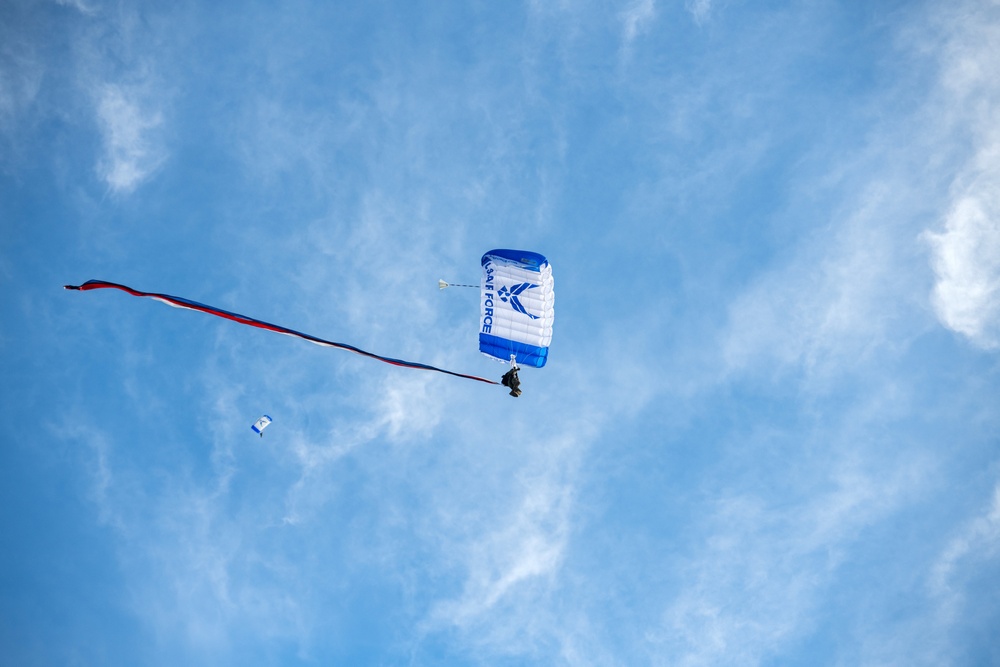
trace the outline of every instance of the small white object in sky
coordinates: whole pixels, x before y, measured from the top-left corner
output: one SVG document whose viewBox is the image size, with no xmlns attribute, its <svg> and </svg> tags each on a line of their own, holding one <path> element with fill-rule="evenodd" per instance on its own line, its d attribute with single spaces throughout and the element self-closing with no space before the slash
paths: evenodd
<svg viewBox="0 0 1000 667">
<path fill-rule="evenodd" d="M 263 415 L 251 426 L 252 430 L 257 433 L 262 437 L 263 431 L 272 421 L 271 417 L 267 415 Z"/>
</svg>

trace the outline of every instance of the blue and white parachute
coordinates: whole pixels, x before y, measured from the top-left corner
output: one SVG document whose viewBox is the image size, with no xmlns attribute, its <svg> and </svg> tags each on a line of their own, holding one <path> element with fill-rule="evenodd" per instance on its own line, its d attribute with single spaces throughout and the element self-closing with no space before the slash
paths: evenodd
<svg viewBox="0 0 1000 667">
<path fill-rule="evenodd" d="M 263 435 L 263 431 L 272 421 L 271 417 L 267 415 L 262 415 L 250 428 L 256 433 Z"/>
<path fill-rule="evenodd" d="M 535 252 L 505 249 L 497 249 L 487 252 L 482 259 L 480 339 L 480 352 L 507 362 L 513 354 L 519 366 L 543 367 L 547 361 L 548 349 L 551 342 L 554 317 L 554 291 L 551 267 L 544 256 Z"/>
</svg>

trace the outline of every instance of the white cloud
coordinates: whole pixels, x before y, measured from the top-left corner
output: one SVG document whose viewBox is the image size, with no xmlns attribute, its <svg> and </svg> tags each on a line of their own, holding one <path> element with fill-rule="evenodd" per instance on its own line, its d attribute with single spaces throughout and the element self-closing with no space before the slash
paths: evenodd
<svg viewBox="0 0 1000 667">
<path fill-rule="evenodd" d="M 556 572 L 561 562 L 567 539 L 569 513 L 572 495 L 570 486 L 550 480 L 538 480 L 526 489 L 517 506 L 492 529 L 468 546 L 468 576 L 462 595 L 456 599 L 438 603 L 432 615 L 437 621 L 462 627 L 476 623 L 516 588 L 540 581 Z"/>
<path fill-rule="evenodd" d="M 994 488 L 991 506 L 981 515 L 969 521 L 945 548 L 932 568 L 929 584 L 931 591 L 939 600 L 942 622 L 951 623 L 958 617 L 963 598 L 964 581 L 963 576 L 971 570 L 974 563 L 995 559 L 1000 551 L 1000 484 Z"/>
<path fill-rule="evenodd" d="M 975 1 L 927 16 L 899 31 L 908 40 L 903 55 L 926 57 L 941 70 L 939 85 L 918 89 L 919 99 L 911 114 L 896 118 L 894 126 L 875 126 L 867 145 L 842 166 L 857 183 L 868 181 L 860 196 L 844 201 L 844 212 L 834 210 L 830 226 L 797 248 L 794 259 L 762 276 L 736 300 L 730 311 L 731 326 L 722 345 L 729 370 L 751 368 L 766 362 L 778 368 L 799 363 L 808 371 L 841 369 L 873 358 L 873 352 L 902 344 L 922 330 L 923 314 L 914 306 L 923 305 L 930 284 L 923 258 L 915 262 L 921 239 L 930 246 L 936 279 L 930 299 L 939 321 L 983 348 L 1000 347 L 1000 126 L 995 122 L 1000 109 L 1000 22 L 996 16 L 996 3 Z M 919 224 L 938 211 L 946 211 L 943 230 L 920 233 Z M 887 91 L 883 104 L 898 103 L 895 96 L 915 93 L 903 85 L 899 91 Z M 835 161 L 828 178 L 844 180 Z M 949 195 L 941 191 L 938 184 L 952 181 Z"/>
<path fill-rule="evenodd" d="M 380 393 L 379 406 L 382 423 L 391 439 L 408 438 L 425 438 L 430 436 L 441 419 L 443 407 L 441 402 L 434 392 L 432 385 L 434 378 L 432 373 L 418 371 L 404 377 L 387 377 L 383 382 L 384 390 Z M 399 371 L 401 375 L 406 371 Z"/>
<path fill-rule="evenodd" d="M 156 133 L 163 121 L 162 112 L 145 108 L 136 90 L 113 84 L 105 84 L 100 90 L 97 103 L 97 113 L 104 141 L 103 148 L 104 154 L 98 164 L 98 172 L 112 190 L 121 193 L 130 193 L 150 176 L 165 160 L 165 152 Z"/>
<path fill-rule="evenodd" d="M 648 25 L 655 17 L 656 11 L 655 0 L 635 0 L 622 14 L 624 41 L 626 46 L 630 44 L 637 36 L 646 29 Z"/>
<path fill-rule="evenodd" d="M 703 24 L 710 18 L 712 11 L 712 0 L 685 0 L 685 6 L 692 16 L 697 24 Z"/>
<path fill-rule="evenodd" d="M 215 433 L 211 471 L 201 480 L 194 479 L 189 465 L 178 464 L 179 470 L 163 470 L 155 483 L 126 456 L 121 456 L 113 444 L 113 436 L 93 425 L 88 417 L 68 419 L 53 428 L 61 438 L 86 444 L 87 455 L 82 464 L 90 481 L 87 498 L 96 506 L 98 519 L 114 531 L 119 566 L 127 579 L 125 597 L 135 617 L 159 638 L 167 638 L 172 647 L 208 655 L 224 655 L 234 648 L 243 632 L 301 642 L 307 633 L 300 607 L 308 593 L 282 579 L 284 558 L 260 532 L 274 512 L 263 503 L 248 505 L 240 516 L 231 515 L 231 479 L 235 473 L 230 434 Z M 212 410 L 226 410 L 233 397 L 221 398 Z"/>
<path fill-rule="evenodd" d="M 971 192 L 957 200 L 947 218 L 945 231 L 939 234 L 929 233 L 925 235 L 934 250 L 933 265 L 938 279 L 932 297 L 933 305 L 944 326 L 964 335 L 977 345 L 990 349 L 1000 348 L 1000 178 L 984 179 L 992 182 L 984 188 L 981 183 Z"/>
<path fill-rule="evenodd" d="M 125 520 L 114 501 L 116 481 L 111 461 L 112 455 L 112 447 L 106 434 L 91 424 L 87 418 L 76 415 L 68 418 L 52 428 L 60 439 L 76 442 L 83 442 L 91 456 L 83 464 L 91 483 L 88 492 L 88 500 L 96 506 L 98 519 L 102 524 L 110 526 L 120 531 L 125 529 Z"/>
<path fill-rule="evenodd" d="M 436 591 L 420 627 L 422 637 L 441 633 L 478 656 L 534 656 L 540 644 L 549 644 L 565 632 L 564 623 L 557 619 L 551 596 L 559 591 L 576 508 L 577 470 L 582 443 L 570 436 L 534 439 L 529 447 L 474 455 L 477 460 L 457 471 L 460 477 L 436 494 L 438 499 L 422 530 L 424 542 L 439 551 L 441 561 L 458 576 L 458 590 L 449 594 L 445 589 Z"/>
<path fill-rule="evenodd" d="M 0 131 L 12 141 L 18 139 L 17 126 L 32 116 L 29 111 L 34 105 L 45 77 L 45 67 L 39 58 L 37 46 L 23 28 L 19 30 L 17 26 L 0 24 Z"/>
<path fill-rule="evenodd" d="M 961 16 L 941 20 L 949 27 L 942 58 L 941 97 L 946 101 L 941 113 L 956 133 L 969 140 L 976 148 L 959 171 L 952 188 L 952 197 L 942 232 L 924 234 L 933 250 L 932 263 L 938 279 L 931 296 L 934 308 L 941 322 L 948 328 L 965 336 L 976 345 L 988 349 L 1000 348 L 1000 126 L 996 123 L 1000 108 L 1000 53 L 995 46 L 1000 40 L 1000 21 L 996 2 L 973 2 L 964 6 Z"/>
<path fill-rule="evenodd" d="M 80 0 L 56 0 L 56 4 L 75 9 L 85 15 L 92 16 L 97 13 L 97 9 Z"/>
<path fill-rule="evenodd" d="M 890 186 L 874 186 L 855 213 L 835 230 L 825 230 L 798 249 L 798 255 L 787 265 L 767 273 L 735 300 L 730 309 L 730 325 L 723 339 L 723 359 L 727 372 L 759 369 L 761 364 L 779 371 L 791 366 L 799 366 L 815 376 L 841 372 L 869 358 L 872 352 L 890 339 L 894 320 L 899 318 L 913 287 L 903 257 L 906 251 L 896 240 L 899 230 L 884 222 L 899 213 L 899 194 Z"/>
<path fill-rule="evenodd" d="M 833 463 L 830 478 L 816 485 L 832 487 L 824 493 L 813 493 L 798 504 L 785 498 L 773 501 L 757 495 L 723 494 L 703 522 L 708 529 L 703 548 L 691 555 L 681 567 L 682 588 L 663 613 L 661 628 L 649 632 L 650 650 L 657 658 L 653 664 L 689 665 L 754 665 L 779 652 L 811 629 L 811 620 L 826 588 L 833 584 L 838 568 L 862 530 L 889 515 L 913 489 L 914 475 L 920 476 L 919 465 L 886 475 L 871 469 L 871 463 L 849 457 Z"/>
<path fill-rule="evenodd" d="M 0 124 L 0 128 L 4 129 L 27 108 L 32 104 L 36 97 L 41 85 L 44 70 L 30 54 L 3 54 L 3 65 L 0 69 Z"/>
</svg>

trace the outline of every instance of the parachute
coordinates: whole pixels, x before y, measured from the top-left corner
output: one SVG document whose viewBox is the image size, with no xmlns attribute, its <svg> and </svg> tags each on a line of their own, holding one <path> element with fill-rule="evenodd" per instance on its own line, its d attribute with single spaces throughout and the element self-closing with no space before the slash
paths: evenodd
<svg viewBox="0 0 1000 667">
<path fill-rule="evenodd" d="M 262 437 L 263 431 L 272 421 L 271 417 L 267 415 L 262 415 L 251 427 L 251 429 Z"/>
<path fill-rule="evenodd" d="M 554 317 L 554 291 L 551 267 L 544 256 L 535 252 L 495 248 L 482 256 L 481 303 L 479 346 L 481 353 L 504 361 L 541 368 L 545 365 L 551 340 Z"/>
</svg>

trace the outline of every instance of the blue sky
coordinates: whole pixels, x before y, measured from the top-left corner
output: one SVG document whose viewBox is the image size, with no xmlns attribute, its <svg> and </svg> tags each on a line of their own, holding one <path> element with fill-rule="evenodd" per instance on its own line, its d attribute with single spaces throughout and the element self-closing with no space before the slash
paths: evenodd
<svg viewBox="0 0 1000 667">
<path fill-rule="evenodd" d="M 22 665 L 983 665 L 1000 663 L 1000 132 L 1000 5 L 995 0 L 831 2 L 663 1 L 160 3 L 12 0 L 0 4 L 0 346 L 5 424 L 0 440 L 0 663 Z M 522 372 L 524 395 L 439 374 L 403 369 L 116 292 L 66 292 L 61 286 L 96 278 L 181 296 L 380 353 L 498 379 L 505 368 L 477 353 L 478 302 L 472 290 L 437 290 L 437 279 L 477 283 L 482 252 L 506 246 L 545 253 L 555 273 L 556 325 L 548 366 Z M 262 439 L 249 430 L 262 412 L 275 418 Z"/>
</svg>

